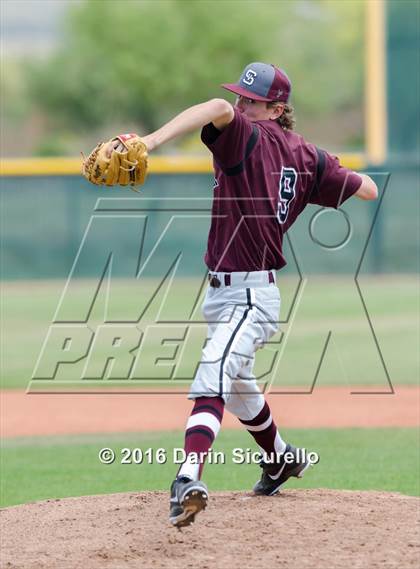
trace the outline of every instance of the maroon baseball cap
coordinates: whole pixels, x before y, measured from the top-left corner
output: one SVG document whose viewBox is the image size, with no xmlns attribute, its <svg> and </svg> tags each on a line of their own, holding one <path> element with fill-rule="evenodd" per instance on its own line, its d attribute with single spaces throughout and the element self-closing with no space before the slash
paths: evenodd
<svg viewBox="0 0 420 569">
<path fill-rule="evenodd" d="M 234 93 L 254 100 L 267 102 L 276 101 L 288 102 L 291 90 L 291 83 L 286 73 L 273 65 L 259 62 L 255 62 L 248 65 L 244 70 L 238 82 L 230 84 L 222 84 L 222 87 Z"/>
</svg>

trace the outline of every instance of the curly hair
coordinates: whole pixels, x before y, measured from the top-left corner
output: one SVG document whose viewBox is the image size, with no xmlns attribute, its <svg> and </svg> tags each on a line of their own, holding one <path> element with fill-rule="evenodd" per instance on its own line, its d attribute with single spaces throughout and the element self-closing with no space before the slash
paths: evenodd
<svg viewBox="0 0 420 569">
<path fill-rule="evenodd" d="M 294 114 L 294 109 L 290 104 L 284 104 L 284 109 L 282 115 L 275 121 L 285 130 L 293 130 L 295 126 L 296 122 Z M 273 107 L 282 101 L 274 101 L 267 103 L 267 108 Z"/>
</svg>

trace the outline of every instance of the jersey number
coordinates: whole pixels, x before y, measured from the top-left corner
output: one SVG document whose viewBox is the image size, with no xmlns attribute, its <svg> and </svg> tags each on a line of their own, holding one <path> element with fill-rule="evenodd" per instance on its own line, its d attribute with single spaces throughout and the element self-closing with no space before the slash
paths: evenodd
<svg viewBox="0 0 420 569">
<path fill-rule="evenodd" d="M 295 195 L 295 189 L 297 178 L 297 173 L 295 169 L 290 167 L 282 167 L 281 175 L 279 185 L 279 199 L 277 213 L 277 219 L 280 224 L 284 224 L 287 218 L 289 210 L 289 206 Z"/>
</svg>

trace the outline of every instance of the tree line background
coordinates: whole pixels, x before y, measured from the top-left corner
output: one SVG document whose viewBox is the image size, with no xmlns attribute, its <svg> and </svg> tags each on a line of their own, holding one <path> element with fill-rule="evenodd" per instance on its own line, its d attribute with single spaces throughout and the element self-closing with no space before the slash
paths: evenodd
<svg viewBox="0 0 420 569">
<path fill-rule="evenodd" d="M 236 81 L 245 65 L 253 61 L 271 62 L 285 69 L 292 81 L 292 103 L 297 113 L 297 130 L 315 142 L 334 150 L 361 150 L 363 145 L 364 1 L 355 0 L 306 0 L 260 1 L 129 0 L 111 1 L 86 0 L 79 3 L 70 4 L 62 25 L 60 46 L 45 58 L 13 58 L 3 54 L 3 70 L 1 75 L 3 140 L 2 155 L 77 155 L 80 150 L 88 150 L 97 140 L 124 131 L 148 132 L 188 106 L 215 97 L 224 97 L 233 102 L 233 96 L 220 89 L 220 83 Z M 195 133 L 165 151 L 198 152 L 202 148 Z"/>
</svg>

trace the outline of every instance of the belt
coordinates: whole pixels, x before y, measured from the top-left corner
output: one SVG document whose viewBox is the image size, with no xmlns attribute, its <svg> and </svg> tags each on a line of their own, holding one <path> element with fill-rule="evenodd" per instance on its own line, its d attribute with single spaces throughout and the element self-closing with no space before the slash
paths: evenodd
<svg viewBox="0 0 420 569">
<path fill-rule="evenodd" d="M 209 272 L 208 276 L 209 286 L 213 288 L 218 288 L 222 286 L 228 287 L 232 286 L 251 287 L 249 288 L 258 287 L 263 287 L 275 283 L 275 273 L 272 269 L 267 271 L 236 272 L 231 273 L 213 272 Z"/>
</svg>

